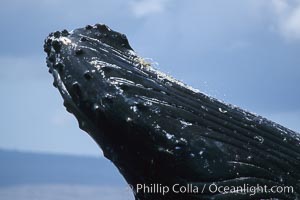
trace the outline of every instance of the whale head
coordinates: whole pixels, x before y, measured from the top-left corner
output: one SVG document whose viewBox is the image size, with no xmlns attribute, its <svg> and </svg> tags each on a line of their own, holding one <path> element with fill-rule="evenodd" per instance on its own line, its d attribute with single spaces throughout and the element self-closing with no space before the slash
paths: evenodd
<svg viewBox="0 0 300 200">
<path fill-rule="evenodd" d="M 69 32 L 65 30 L 52 33 L 46 38 L 44 48 L 47 55 L 47 65 L 54 78 L 54 85 L 62 95 L 66 109 L 76 116 L 80 128 L 87 132 L 101 147 L 105 156 L 115 164 L 128 183 L 132 185 L 133 190 L 137 199 L 250 199 L 268 198 L 291 199 L 298 199 L 300 191 L 300 135 L 266 119 L 210 97 L 153 68 L 152 65 L 136 54 L 130 46 L 125 35 L 116 32 L 101 23 Z M 212 193 L 206 190 L 199 194 L 179 194 L 173 191 L 163 196 L 158 193 L 153 194 L 139 193 L 137 185 L 141 184 L 150 185 L 155 183 L 170 186 L 177 184 L 185 185 L 192 184 L 202 189 L 208 184 L 216 184 L 220 186 L 264 185 L 268 186 L 279 185 L 293 185 L 295 192 L 291 194 L 279 193 L 257 194 L 230 194 Z"/>
</svg>

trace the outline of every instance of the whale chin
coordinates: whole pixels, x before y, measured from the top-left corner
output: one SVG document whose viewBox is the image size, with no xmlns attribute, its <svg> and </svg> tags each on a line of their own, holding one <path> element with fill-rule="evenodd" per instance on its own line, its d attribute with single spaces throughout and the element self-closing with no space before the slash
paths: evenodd
<svg viewBox="0 0 300 200">
<path fill-rule="evenodd" d="M 54 78 L 54 85 L 59 91 L 64 100 L 65 108 L 77 118 L 80 128 L 86 131 L 99 145 L 103 151 L 105 157 L 114 163 L 133 190 L 136 199 L 144 200 L 195 199 L 293 199 L 299 199 L 300 191 L 300 134 L 264 118 L 206 95 L 159 71 L 141 57 L 137 55 L 131 47 L 125 35 L 117 32 L 102 24 L 97 24 L 69 32 L 65 30 L 52 33 L 46 38 L 44 48 L 47 55 L 47 65 Z M 139 190 L 140 185 L 146 185 L 173 187 L 187 187 L 192 191 L 199 192 L 179 192 L 171 189 L 167 192 L 152 192 Z M 293 192 L 276 192 L 262 191 L 254 193 L 249 188 L 259 186 L 267 188 L 289 186 L 293 188 Z M 242 191 L 225 193 L 218 190 L 214 192 L 208 188 L 212 185 L 219 188 L 230 187 L 243 187 Z"/>
</svg>

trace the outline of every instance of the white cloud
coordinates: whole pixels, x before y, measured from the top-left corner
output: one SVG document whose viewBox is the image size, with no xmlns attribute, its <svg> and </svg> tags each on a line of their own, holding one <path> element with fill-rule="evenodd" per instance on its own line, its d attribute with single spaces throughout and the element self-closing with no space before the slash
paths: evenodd
<svg viewBox="0 0 300 200">
<path fill-rule="evenodd" d="M 144 17 L 150 15 L 164 12 L 166 7 L 166 3 L 170 0 L 142 0 L 138 1 L 131 1 L 130 4 L 131 9 L 133 13 L 136 17 Z"/>
<path fill-rule="evenodd" d="M 286 2 L 288 1 L 282 0 L 272 0 L 272 5 L 276 13 L 277 14 L 281 15 L 282 13 L 286 12 L 286 11 L 289 7 L 288 3 Z"/>
<path fill-rule="evenodd" d="M 283 28 L 284 33 L 287 37 L 296 39 L 300 39 L 300 6 L 298 6 L 298 8 L 293 11 L 287 19 L 285 23 L 282 26 L 282 30 Z"/>
<path fill-rule="evenodd" d="M 278 28 L 280 32 L 283 36 L 289 40 L 300 40 L 300 1 L 298 0 L 272 0 L 272 6 L 276 15 L 277 15 L 278 21 Z"/>
</svg>

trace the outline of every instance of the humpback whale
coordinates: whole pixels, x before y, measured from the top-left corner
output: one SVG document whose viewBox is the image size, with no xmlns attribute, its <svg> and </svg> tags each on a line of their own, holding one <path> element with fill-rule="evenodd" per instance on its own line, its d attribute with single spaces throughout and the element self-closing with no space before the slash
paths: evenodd
<svg viewBox="0 0 300 200">
<path fill-rule="evenodd" d="M 65 30 L 53 32 L 45 39 L 44 50 L 47 54 L 46 62 L 50 72 L 54 78 L 54 85 L 59 91 L 63 99 L 65 108 L 77 118 L 80 128 L 88 133 L 102 149 L 105 157 L 115 165 L 131 187 L 136 200 L 156 200 L 231 199 L 299 199 L 300 191 L 300 134 L 267 119 L 216 99 L 198 91 L 156 69 L 133 50 L 124 34 L 112 30 L 104 24 L 96 24 L 69 31 Z"/>
</svg>

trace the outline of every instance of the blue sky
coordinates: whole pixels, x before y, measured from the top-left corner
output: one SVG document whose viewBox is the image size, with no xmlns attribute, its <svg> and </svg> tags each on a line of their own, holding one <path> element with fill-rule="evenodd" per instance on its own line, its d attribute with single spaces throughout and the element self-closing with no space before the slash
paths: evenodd
<svg viewBox="0 0 300 200">
<path fill-rule="evenodd" d="M 1 2 L 0 15 L 1 34 L 0 41 L 0 89 L 1 93 L 0 104 L 0 148 L 61 153 L 92 155 L 101 155 L 101 151 L 88 135 L 79 129 L 75 118 L 64 110 L 59 92 L 52 86 L 52 78 L 47 72 L 42 46 L 44 38 L 52 31 L 82 27 L 87 24 L 104 23 L 116 30 L 126 34 L 133 48 L 141 55 L 158 63 L 158 68 L 210 95 L 264 116 L 296 131 L 300 131 L 300 15 L 300 0 L 246 0 L 242 1 L 230 0 L 192 0 L 188 1 L 170 0 L 114 0 L 110 1 L 90 0 L 83 1 L 35 0 L 5 0 Z"/>
</svg>

